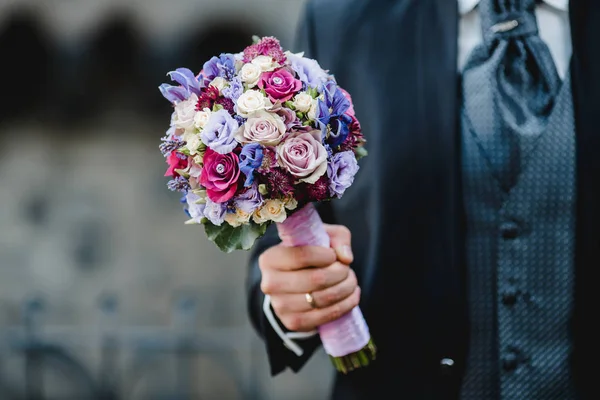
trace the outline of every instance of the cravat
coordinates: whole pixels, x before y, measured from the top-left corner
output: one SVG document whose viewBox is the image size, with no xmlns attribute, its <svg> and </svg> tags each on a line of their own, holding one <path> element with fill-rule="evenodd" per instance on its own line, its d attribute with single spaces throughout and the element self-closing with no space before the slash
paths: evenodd
<svg viewBox="0 0 600 400">
<path fill-rule="evenodd" d="M 528 156 L 535 147 L 536 141 L 544 131 L 561 83 L 549 49 L 539 36 L 535 12 L 536 0 L 482 0 L 479 5 L 483 34 L 483 42 L 473 50 L 464 68 L 462 82 L 465 115 L 469 130 L 475 137 L 484 156 L 488 162 L 492 172 L 505 192 L 511 191 L 526 163 Z"/>
</svg>

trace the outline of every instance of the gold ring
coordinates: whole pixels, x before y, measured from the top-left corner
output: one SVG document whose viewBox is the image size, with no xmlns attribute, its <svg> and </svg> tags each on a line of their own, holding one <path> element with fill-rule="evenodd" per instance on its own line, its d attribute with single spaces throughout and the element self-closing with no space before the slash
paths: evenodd
<svg viewBox="0 0 600 400">
<path fill-rule="evenodd" d="M 310 308 L 316 309 L 317 307 L 314 299 L 311 293 L 306 293 L 305 296 L 306 302 L 312 307 Z"/>
</svg>

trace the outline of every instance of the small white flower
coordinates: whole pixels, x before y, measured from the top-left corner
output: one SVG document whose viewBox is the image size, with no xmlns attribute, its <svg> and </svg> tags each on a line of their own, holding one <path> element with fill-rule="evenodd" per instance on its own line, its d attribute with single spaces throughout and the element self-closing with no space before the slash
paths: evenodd
<svg viewBox="0 0 600 400">
<path fill-rule="evenodd" d="M 196 106 L 198 102 L 198 97 L 196 94 L 192 93 L 188 100 L 182 101 L 176 104 L 174 108 L 174 114 L 172 120 L 175 126 L 179 129 L 187 131 L 193 131 L 195 128 L 195 123 L 194 123 L 196 111 Z"/>
<path fill-rule="evenodd" d="M 246 118 L 251 114 L 257 111 L 262 110 L 267 110 L 271 109 L 273 105 L 267 97 L 262 94 L 262 92 L 255 90 L 248 90 L 239 97 L 237 101 L 237 113 L 241 116 Z"/>
<path fill-rule="evenodd" d="M 199 134 L 186 132 L 183 136 L 183 140 L 187 141 L 185 146 L 189 151 L 192 156 L 196 155 L 201 144 L 201 139 Z"/>
<path fill-rule="evenodd" d="M 263 55 L 259 55 L 250 62 L 260 68 L 262 72 L 267 72 L 272 71 L 278 68 L 279 68 L 279 64 L 275 61 L 274 61 L 272 57 Z"/>
<path fill-rule="evenodd" d="M 210 118 L 212 112 L 210 109 L 206 108 L 205 109 L 196 113 L 194 117 L 194 122 L 195 126 L 199 129 L 203 129 L 206 124 Z"/>
<path fill-rule="evenodd" d="M 217 88 L 219 90 L 220 94 L 221 92 L 228 84 L 227 80 L 222 77 L 217 77 L 213 79 L 213 80 L 209 85 L 209 86 L 213 86 Z"/>
<path fill-rule="evenodd" d="M 307 117 L 311 120 L 315 120 L 317 119 L 318 101 L 315 99 L 312 100 L 311 106 L 307 114 Z"/>
<path fill-rule="evenodd" d="M 286 211 L 284 204 L 281 200 L 275 199 L 268 199 L 262 207 L 253 214 L 253 219 L 255 223 L 259 224 L 263 223 L 267 221 L 272 221 L 280 223 L 285 221 L 287 216 Z"/>
<path fill-rule="evenodd" d="M 313 98 L 309 94 L 305 92 L 300 92 L 302 93 L 299 93 L 294 97 L 293 104 L 297 111 L 304 112 L 304 113 L 310 111 L 313 106 L 315 102 Z"/>
<path fill-rule="evenodd" d="M 252 217 L 252 214 L 244 212 L 244 211 L 238 208 L 235 213 L 227 213 L 225 216 L 225 221 L 230 225 L 233 227 L 238 227 L 249 222 L 251 217 Z"/>
<path fill-rule="evenodd" d="M 255 87 L 262 73 L 262 69 L 258 65 L 251 63 L 247 63 L 241 68 L 239 76 L 242 81 L 247 84 L 249 88 Z"/>
</svg>

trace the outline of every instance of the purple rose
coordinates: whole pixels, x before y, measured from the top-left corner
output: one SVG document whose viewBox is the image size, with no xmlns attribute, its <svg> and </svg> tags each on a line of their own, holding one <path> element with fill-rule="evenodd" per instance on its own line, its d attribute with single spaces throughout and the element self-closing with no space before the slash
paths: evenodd
<svg viewBox="0 0 600 400">
<path fill-rule="evenodd" d="M 234 199 L 234 203 L 235 207 L 241 210 L 246 213 L 251 214 L 262 206 L 264 202 L 264 200 L 258 189 L 258 184 L 255 182 L 238 196 Z"/>
<path fill-rule="evenodd" d="M 264 72 L 261 76 L 258 82 L 258 87 L 265 90 L 265 92 L 269 98 L 273 103 L 278 102 L 282 103 L 292 98 L 296 93 L 302 89 L 302 82 L 294 77 L 288 70 L 281 68 L 281 69 L 269 72 Z"/>
<path fill-rule="evenodd" d="M 321 132 L 316 130 L 311 132 L 295 134 L 286 139 L 282 144 L 277 147 L 278 162 L 283 168 L 300 181 L 313 184 L 327 171 L 327 152 L 321 141 Z"/>
<path fill-rule="evenodd" d="M 224 154 L 231 152 L 238 144 L 235 139 L 235 134 L 239 128 L 239 125 L 236 119 L 231 116 L 228 111 L 221 109 L 211 115 L 201 133 L 202 142 L 217 153 Z"/>
<path fill-rule="evenodd" d="M 187 204 L 187 210 L 188 214 L 193 221 L 199 224 L 205 216 L 204 211 L 205 213 L 206 203 L 197 203 L 201 198 L 200 196 L 192 192 L 188 192 L 184 198 Z"/>
<path fill-rule="evenodd" d="M 239 156 L 240 164 L 240 171 L 246 175 L 245 187 L 251 186 L 254 180 L 254 171 L 259 168 L 262 164 L 263 158 L 263 150 L 261 145 L 257 143 L 250 143 L 243 147 Z"/>
<path fill-rule="evenodd" d="M 353 151 L 345 151 L 333 155 L 332 160 L 328 163 L 327 172 L 330 182 L 329 188 L 332 197 L 340 198 L 344 193 L 346 189 L 352 185 L 355 176 L 359 169 L 359 166 Z"/>
<path fill-rule="evenodd" d="M 219 226 L 223 223 L 225 219 L 225 215 L 227 211 L 227 203 L 218 203 L 214 202 L 207 198 L 205 207 L 204 212 L 204 216 L 213 224 Z"/>
<path fill-rule="evenodd" d="M 320 89 L 321 87 L 329 78 L 327 71 L 323 70 L 317 61 L 309 58 L 304 57 L 298 54 L 288 54 L 288 60 L 293 70 L 297 73 L 300 80 L 308 86 L 313 88 Z"/>
</svg>

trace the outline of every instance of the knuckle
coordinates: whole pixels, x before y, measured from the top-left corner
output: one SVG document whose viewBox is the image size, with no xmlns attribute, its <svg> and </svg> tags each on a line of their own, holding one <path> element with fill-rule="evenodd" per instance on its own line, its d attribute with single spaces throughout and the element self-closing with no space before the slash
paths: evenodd
<svg viewBox="0 0 600 400">
<path fill-rule="evenodd" d="M 361 293 L 360 288 L 357 288 L 351 297 L 351 308 L 353 308 L 359 305 L 360 301 Z"/>
<path fill-rule="evenodd" d="M 349 228 L 343 225 L 339 225 L 338 228 L 340 236 L 342 236 L 348 239 L 351 239 L 351 232 Z"/>
<path fill-rule="evenodd" d="M 291 315 L 283 317 L 281 321 L 287 329 L 291 330 L 292 331 L 298 331 L 302 329 L 302 318 L 300 315 L 296 314 L 295 315 Z"/>
<path fill-rule="evenodd" d="M 337 304 L 332 306 L 328 313 L 328 317 L 327 315 L 329 321 L 333 321 L 338 319 L 342 317 L 344 313 L 344 311 L 342 308 L 340 304 Z"/>
<path fill-rule="evenodd" d="M 269 256 L 268 249 L 267 251 L 260 254 L 258 259 L 258 263 L 260 270 L 264 272 L 267 268 Z"/>
<path fill-rule="evenodd" d="M 269 294 L 273 293 L 275 289 L 275 285 L 269 274 L 266 274 L 262 276 L 261 283 L 260 288 L 261 286 L 261 291 L 265 294 Z"/>
<path fill-rule="evenodd" d="M 317 288 L 321 288 L 324 287 L 327 282 L 326 270 L 322 269 L 315 269 L 311 271 L 310 272 L 310 283 L 313 287 Z"/>
<path fill-rule="evenodd" d="M 323 303 L 327 305 L 332 304 L 338 301 L 340 297 L 340 290 L 336 288 L 332 288 L 328 290 L 323 294 Z"/>
</svg>

